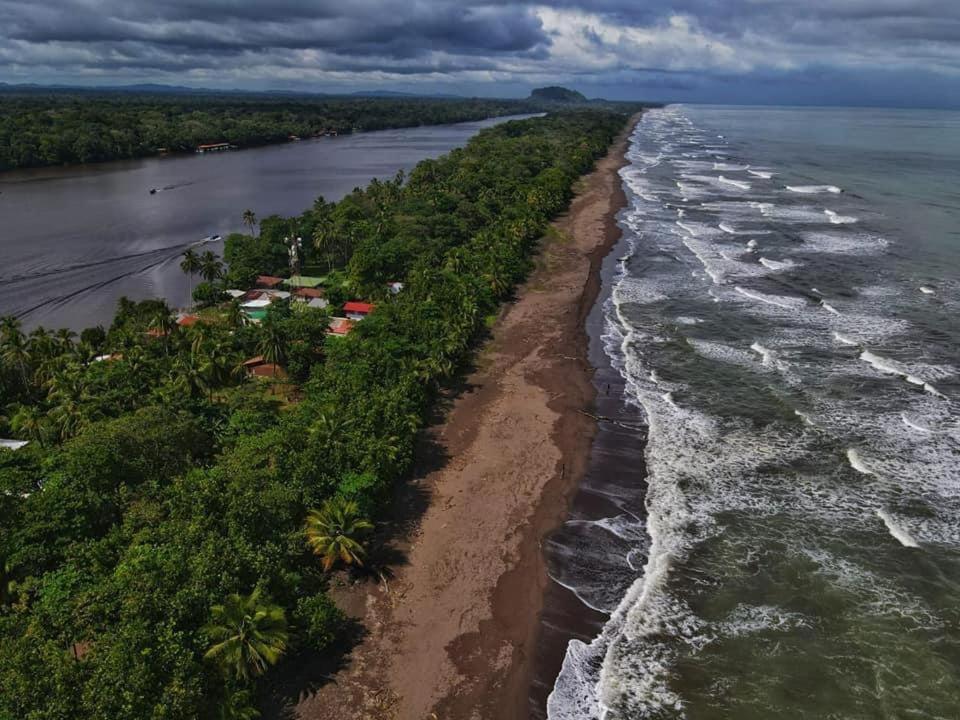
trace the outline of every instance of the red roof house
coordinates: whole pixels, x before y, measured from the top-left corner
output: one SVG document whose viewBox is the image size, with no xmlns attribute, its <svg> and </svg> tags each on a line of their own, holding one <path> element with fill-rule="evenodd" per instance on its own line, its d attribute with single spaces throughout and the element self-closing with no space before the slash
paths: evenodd
<svg viewBox="0 0 960 720">
<path fill-rule="evenodd" d="M 256 280 L 256 285 L 267 288 L 275 288 L 284 282 L 284 279 L 279 277 L 264 275 L 259 275 Z"/>
<path fill-rule="evenodd" d="M 319 288 L 298 287 L 292 291 L 294 295 L 310 299 L 317 298 L 324 298 L 324 290 Z"/>
<path fill-rule="evenodd" d="M 354 321 L 347 318 L 337 317 L 330 318 L 330 323 L 327 329 L 327 334 L 337 336 L 345 336 L 351 331 L 354 325 Z"/>
<path fill-rule="evenodd" d="M 352 320 L 361 320 L 371 313 L 375 310 L 375 305 L 369 303 L 357 301 L 349 301 L 344 304 L 344 312 L 347 317 Z"/>
<path fill-rule="evenodd" d="M 195 315 L 187 314 L 182 316 L 177 319 L 177 324 L 182 327 L 190 327 L 194 325 L 199 322 L 200 318 Z"/>
</svg>

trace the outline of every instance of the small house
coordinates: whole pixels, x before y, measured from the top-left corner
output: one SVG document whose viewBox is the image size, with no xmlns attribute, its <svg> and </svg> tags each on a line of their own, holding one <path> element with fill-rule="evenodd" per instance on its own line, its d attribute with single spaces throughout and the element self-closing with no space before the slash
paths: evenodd
<svg viewBox="0 0 960 720">
<path fill-rule="evenodd" d="M 191 327 L 197 324 L 201 320 L 197 315 L 187 314 L 183 314 L 178 317 L 176 322 L 178 326 L 183 327 Z"/>
<path fill-rule="evenodd" d="M 375 310 L 375 305 L 369 303 L 357 301 L 349 301 L 344 304 L 344 313 L 348 319 L 356 321 L 362 320 Z"/>
<path fill-rule="evenodd" d="M 399 294 L 404 288 L 404 283 L 400 282 L 388 282 L 387 287 L 390 294 L 395 295 Z"/>
<path fill-rule="evenodd" d="M 329 326 L 326 331 L 328 335 L 335 336 L 345 336 L 351 331 L 354 325 L 354 321 L 343 317 L 331 317 Z"/>
<path fill-rule="evenodd" d="M 269 288 L 267 289 L 277 288 L 285 282 L 284 278 L 266 275 L 261 275 L 256 278 L 256 285 L 261 288 Z"/>
</svg>

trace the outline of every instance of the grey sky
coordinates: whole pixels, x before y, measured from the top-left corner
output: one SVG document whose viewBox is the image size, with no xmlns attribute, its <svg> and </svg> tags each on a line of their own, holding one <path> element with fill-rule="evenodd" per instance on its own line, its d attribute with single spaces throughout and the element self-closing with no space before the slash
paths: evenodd
<svg viewBox="0 0 960 720">
<path fill-rule="evenodd" d="M 278 88 L 329 91 L 382 88 L 491 95 L 518 95 L 543 83 L 567 83 L 592 95 L 717 101 L 828 102 L 940 105 L 960 105 L 960 0 L 561 0 L 545 4 L 440 0 L 260 0 L 244 2 L 221 0 L 0 0 L 0 81 L 99 84 L 158 82 L 225 88 Z"/>
</svg>

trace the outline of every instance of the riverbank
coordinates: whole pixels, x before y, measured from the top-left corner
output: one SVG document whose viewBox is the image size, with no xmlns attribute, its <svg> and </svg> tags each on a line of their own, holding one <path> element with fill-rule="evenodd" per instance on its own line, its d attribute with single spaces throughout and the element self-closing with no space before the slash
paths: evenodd
<svg viewBox="0 0 960 720">
<path fill-rule="evenodd" d="M 297 717 L 307 720 L 350 718 L 467 718 L 527 718 L 539 615 L 548 581 L 540 540 L 563 519 L 570 496 L 585 470 L 596 422 L 586 414 L 594 398 L 584 322 L 599 291 L 599 266 L 619 236 L 615 215 L 626 202 L 618 171 L 625 163 L 626 131 L 590 175 L 582 180 L 568 213 L 556 222 L 530 278 L 502 313 L 464 391 L 454 399 L 445 420 L 433 428 L 424 442 L 423 463 L 398 502 L 398 523 L 412 530 L 392 548 L 406 559 L 395 577 L 375 586 L 351 586 L 336 593 L 341 604 L 362 619 L 368 634 L 355 648 L 344 670 L 296 707 Z"/>
</svg>

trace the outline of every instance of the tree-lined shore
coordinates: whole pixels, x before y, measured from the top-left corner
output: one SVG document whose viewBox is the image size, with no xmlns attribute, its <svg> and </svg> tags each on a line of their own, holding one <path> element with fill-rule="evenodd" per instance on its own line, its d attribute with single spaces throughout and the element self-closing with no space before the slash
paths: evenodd
<svg viewBox="0 0 960 720">
<path fill-rule="evenodd" d="M 339 653 L 349 625 L 326 595 L 331 569 L 371 565 L 370 531 L 383 514 L 391 487 L 410 471 L 416 440 L 442 387 L 467 359 L 498 306 L 525 276 L 547 223 L 568 205 L 575 181 L 599 159 L 628 119 L 626 113 L 587 110 L 507 123 L 480 132 L 466 147 L 421 163 L 408 176 L 370 184 L 334 204 L 320 200 L 298 218 L 248 218 L 252 233 L 228 237 L 223 269 L 213 257 L 183 267 L 203 277 L 198 322 L 180 326 L 162 302 L 122 303 L 112 327 L 80 334 L 24 333 L 9 319 L 0 330 L 0 389 L 5 400 L 0 433 L 33 441 L 20 451 L 0 451 L 0 639 L 0 718 L 254 718 L 260 677 L 306 657 Z M 301 307 L 285 299 L 272 303 L 258 326 L 245 322 L 236 303 L 222 300 L 222 287 L 249 287 L 257 273 L 282 272 L 291 237 L 304 238 L 304 264 L 326 274 L 327 309 Z M 343 338 L 325 333 L 331 312 L 359 297 L 376 303 L 376 310 Z M 262 383 L 244 374 L 244 361 L 254 354 L 284 370 L 285 379 Z M 387 284 L 399 280 L 404 289 L 394 295 Z"/>
</svg>

